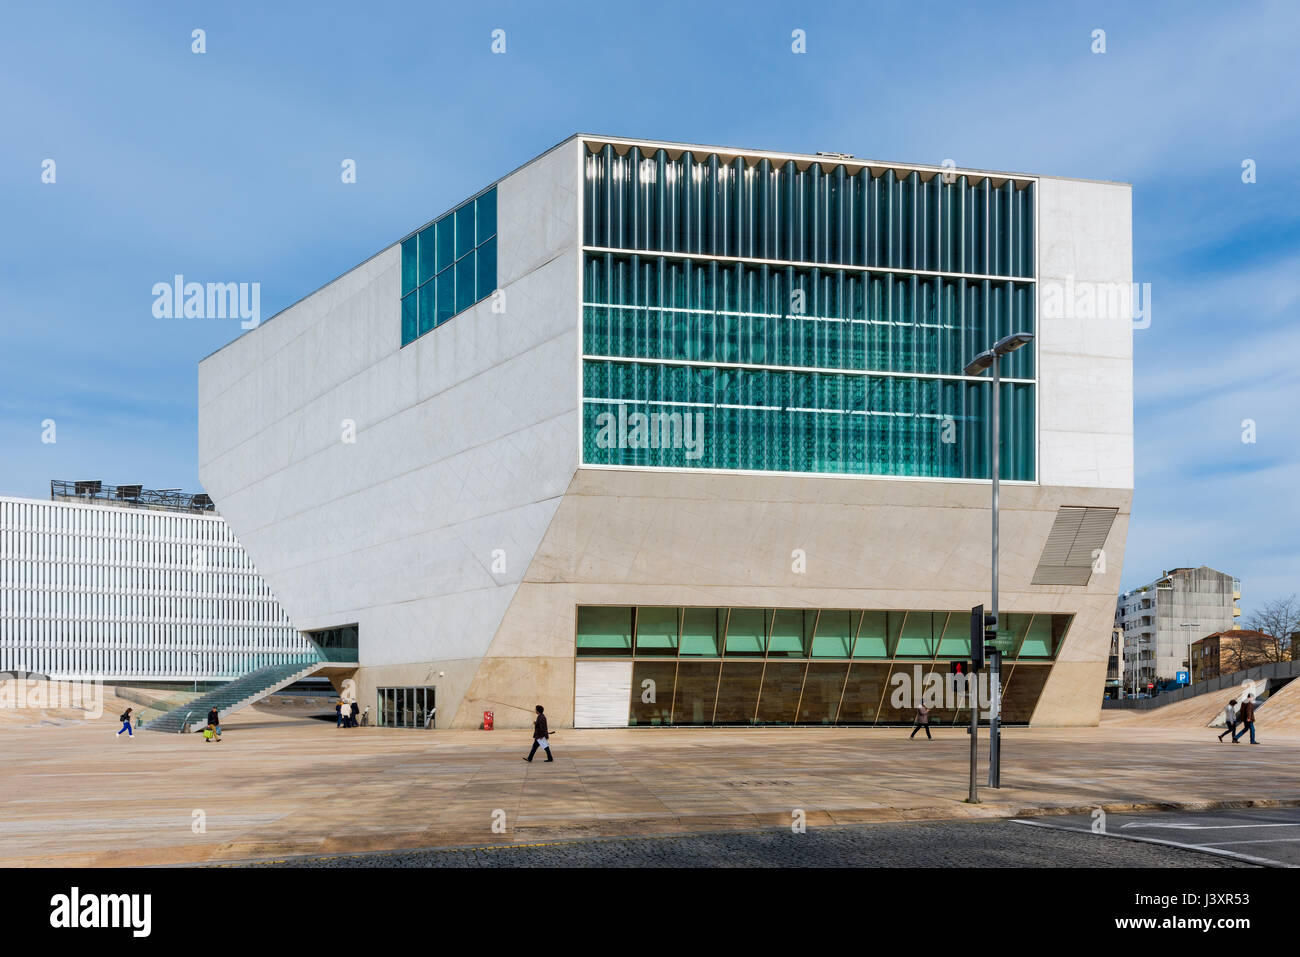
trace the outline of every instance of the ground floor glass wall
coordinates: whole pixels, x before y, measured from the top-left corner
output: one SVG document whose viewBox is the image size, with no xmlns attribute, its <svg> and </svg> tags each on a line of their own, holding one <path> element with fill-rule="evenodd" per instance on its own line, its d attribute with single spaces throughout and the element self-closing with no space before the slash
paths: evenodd
<svg viewBox="0 0 1300 957">
<path fill-rule="evenodd" d="M 423 728 L 433 726 L 435 703 L 435 687 L 380 687 L 377 691 L 377 703 L 378 725 L 385 727 Z"/>
<path fill-rule="evenodd" d="M 969 657 L 969 611 L 933 611 L 585 606 L 577 608 L 576 654 L 581 658 L 632 659 L 629 725 L 882 725 L 911 723 L 913 705 L 899 706 L 893 693 L 903 675 L 918 687 L 932 674 L 949 675 L 953 663 Z M 1011 650 L 1003 662 L 1002 713 L 1004 724 L 1028 723 L 1073 616 L 1059 613 L 1003 613 L 1002 631 Z M 970 714 L 949 696 L 930 716 L 935 724 L 965 724 Z"/>
</svg>

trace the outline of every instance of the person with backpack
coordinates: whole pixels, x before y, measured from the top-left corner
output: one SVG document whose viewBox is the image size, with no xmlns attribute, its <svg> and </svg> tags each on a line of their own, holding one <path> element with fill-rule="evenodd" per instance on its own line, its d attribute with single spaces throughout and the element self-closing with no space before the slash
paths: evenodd
<svg viewBox="0 0 1300 957">
<path fill-rule="evenodd" d="M 1243 727 L 1233 735 L 1233 743 L 1239 743 L 1239 739 L 1249 730 L 1251 744 L 1257 744 L 1255 732 L 1255 713 L 1256 707 L 1253 695 L 1248 695 L 1243 699 L 1239 717 Z"/>
<path fill-rule="evenodd" d="M 122 723 L 121 729 L 117 732 L 117 736 L 124 732 L 128 733 L 128 737 L 133 737 L 132 724 L 132 708 L 128 707 L 125 711 L 119 718 Z"/>
<path fill-rule="evenodd" d="M 1218 736 L 1219 740 L 1222 742 L 1225 736 L 1233 734 L 1235 730 L 1237 722 L 1237 702 L 1234 698 L 1224 708 L 1223 713 L 1225 720 L 1225 731 Z"/>
<path fill-rule="evenodd" d="M 215 739 L 220 740 L 221 730 L 220 726 L 219 711 L 215 704 L 210 710 L 207 717 L 207 723 L 213 730 Z"/>
<path fill-rule="evenodd" d="M 549 734 L 543 706 L 539 704 L 535 707 L 537 716 L 534 724 L 533 743 L 530 753 L 524 760 L 531 762 L 539 747 L 546 751 L 548 763 L 554 761 L 549 745 Z"/>
<path fill-rule="evenodd" d="M 360 708 L 358 702 L 354 700 L 350 703 L 349 714 L 349 726 L 354 728 L 359 726 L 358 719 Z"/>
</svg>

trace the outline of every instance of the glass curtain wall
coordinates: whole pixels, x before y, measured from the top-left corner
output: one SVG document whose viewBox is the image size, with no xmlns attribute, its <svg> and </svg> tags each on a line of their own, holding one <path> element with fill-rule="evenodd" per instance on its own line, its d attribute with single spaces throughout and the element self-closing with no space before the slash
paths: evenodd
<svg viewBox="0 0 1300 957">
<path fill-rule="evenodd" d="M 991 384 L 961 375 L 966 362 L 1002 335 L 1034 329 L 1033 181 L 908 173 L 736 158 L 632 149 L 621 155 L 607 144 L 585 158 L 584 285 L 584 461 L 591 464 L 970 478 L 988 478 L 986 426 Z M 1022 349 L 1003 362 L 1004 479 L 1034 479 L 1034 349 Z"/>
</svg>

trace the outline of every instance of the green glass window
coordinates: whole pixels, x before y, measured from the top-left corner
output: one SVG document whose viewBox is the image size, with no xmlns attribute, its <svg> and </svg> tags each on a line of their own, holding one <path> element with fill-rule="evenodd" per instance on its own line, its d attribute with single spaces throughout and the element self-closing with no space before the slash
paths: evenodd
<svg viewBox="0 0 1300 957">
<path fill-rule="evenodd" d="M 802 657 L 806 656 L 804 611 L 795 609 L 779 609 L 775 611 L 768 650 L 769 657 Z"/>
<path fill-rule="evenodd" d="M 436 278 L 437 286 L 437 313 L 436 324 L 440 324 L 451 318 L 455 313 L 455 272 L 453 267 L 440 272 Z"/>
<path fill-rule="evenodd" d="M 821 611 L 817 618 L 816 631 L 812 646 L 812 658 L 849 658 L 852 651 L 852 614 L 847 611 L 828 611 Z"/>
<path fill-rule="evenodd" d="M 769 613 L 762 609 L 735 608 L 730 610 L 726 633 L 725 651 L 728 656 L 737 656 L 762 657 L 765 652 L 767 634 L 766 629 Z"/>
<path fill-rule="evenodd" d="M 456 283 L 455 306 L 458 313 L 472 306 L 475 301 L 476 278 L 475 259 L 473 252 L 457 262 L 454 268 L 456 276 Z"/>
<path fill-rule="evenodd" d="M 578 655 L 629 656 L 632 649 L 632 607 L 580 606 L 577 610 L 576 650 Z"/>
<path fill-rule="evenodd" d="M 888 658 L 888 648 L 889 634 L 887 629 L 888 621 L 888 613 L 883 611 L 865 611 L 854 648 L 854 658 Z"/>
<path fill-rule="evenodd" d="M 402 337 L 403 345 L 412 341 L 418 336 L 417 294 L 412 292 L 402 298 L 401 303 L 402 327 Z"/>
<path fill-rule="evenodd" d="M 455 254 L 457 259 L 463 257 L 473 250 L 476 244 L 475 239 L 475 209 L 473 203 L 468 203 L 455 211 Z"/>
<path fill-rule="evenodd" d="M 452 265 L 456 259 L 455 252 L 455 220 L 451 215 L 441 218 L 435 225 L 437 236 L 437 258 L 436 267 L 438 272 Z"/>
<path fill-rule="evenodd" d="M 636 617 L 636 652 L 637 656 L 650 655 L 676 655 L 678 644 L 679 610 L 675 607 L 638 607 Z"/>
<path fill-rule="evenodd" d="M 480 196 L 475 202 L 476 230 L 477 244 L 482 245 L 489 238 L 495 236 L 497 227 L 497 214 L 496 191 L 492 189 Z"/>
<path fill-rule="evenodd" d="M 435 285 L 434 281 L 428 281 L 418 289 L 418 304 L 419 334 L 422 335 L 432 329 L 436 323 L 435 311 L 436 307 Z"/>
<path fill-rule="evenodd" d="M 929 612 L 911 611 L 906 613 L 895 654 L 898 657 L 910 657 L 933 658 L 937 649 L 937 640 L 944 624 L 944 617 L 942 613 L 936 615 Z"/>
<path fill-rule="evenodd" d="M 435 275 L 437 271 L 436 263 L 435 230 L 432 226 L 423 230 L 418 234 L 419 246 L 419 281 L 422 285 Z"/>
<path fill-rule="evenodd" d="M 706 608 L 686 608 L 683 617 L 681 641 L 681 656 L 715 656 L 719 655 L 718 636 L 718 609 Z"/>
<path fill-rule="evenodd" d="M 401 291 L 403 296 L 415 289 L 417 285 L 417 267 L 418 253 L 416 237 L 411 237 L 401 243 Z"/>
</svg>

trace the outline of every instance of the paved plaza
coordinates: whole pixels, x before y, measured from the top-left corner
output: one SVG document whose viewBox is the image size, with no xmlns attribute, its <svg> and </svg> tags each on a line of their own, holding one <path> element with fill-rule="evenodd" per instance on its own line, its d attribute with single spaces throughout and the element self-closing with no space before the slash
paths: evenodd
<svg viewBox="0 0 1300 957">
<path fill-rule="evenodd" d="M 970 739 L 961 729 L 940 729 L 932 741 L 908 738 L 908 729 L 643 729 L 555 732 L 556 763 L 524 763 L 528 733 L 471 731 L 338 730 L 331 723 L 252 710 L 231 717 L 222 743 L 206 744 L 200 736 L 142 732 L 117 738 L 111 720 L 59 727 L 6 727 L 0 779 L 0 865 L 104 866 L 182 864 L 412 849 L 781 828 L 801 819 L 808 827 L 1015 817 L 1168 806 L 1285 805 L 1300 803 L 1300 737 L 1271 736 L 1265 723 L 1258 746 L 1219 744 L 1210 729 L 1151 728 L 1109 721 L 1094 729 L 1011 729 L 1006 732 L 1002 790 L 982 789 L 978 807 L 965 803 Z"/>
</svg>

